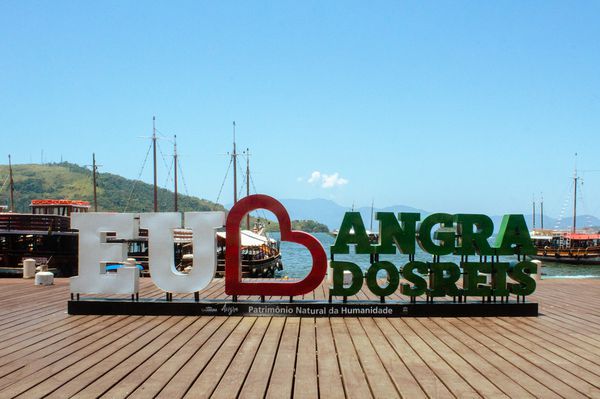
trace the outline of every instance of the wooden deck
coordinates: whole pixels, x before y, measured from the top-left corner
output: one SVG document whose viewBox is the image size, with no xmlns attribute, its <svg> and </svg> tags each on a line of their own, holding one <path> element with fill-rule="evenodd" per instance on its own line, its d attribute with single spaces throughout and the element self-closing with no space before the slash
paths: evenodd
<svg viewBox="0 0 600 399">
<path fill-rule="evenodd" d="M 205 397 L 342 398 L 447 397 L 566 398 L 600 397 L 600 280 L 543 280 L 531 299 L 539 302 L 541 316 L 536 318 L 331 318 L 124 316 L 69 316 L 66 312 L 68 281 L 59 279 L 52 287 L 35 287 L 32 280 L 0 279 L 0 398 L 69 397 L 143 398 L 152 397 Z M 223 297 L 223 281 L 217 281 L 202 294 L 207 297 Z M 145 278 L 140 297 L 163 295 Z M 314 294 L 317 299 L 327 297 L 323 287 Z"/>
</svg>

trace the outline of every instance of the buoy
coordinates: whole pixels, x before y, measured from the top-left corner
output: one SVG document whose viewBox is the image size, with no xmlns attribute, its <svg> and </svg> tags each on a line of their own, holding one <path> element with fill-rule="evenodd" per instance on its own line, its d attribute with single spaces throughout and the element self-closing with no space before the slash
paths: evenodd
<svg viewBox="0 0 600 399">
<path fill-rule="evenodd" d="M 29 259 L 25 259 L 23 262 L 23 278 L 27 279 L 34 278 L 35 276 L 36 271 L 35 260 L 30 258 Z"/>
<path fill-rule="evenodd" d="M 42 285 L 46 286 L 49 285 L 53 285 L 54 276 L 53 273 L 48 271 L 48 266 L 46 265 L 42 265 L 41 270 L 41 271 L 36 273 L 35 276 L 35 285 Z"/>
</svg>

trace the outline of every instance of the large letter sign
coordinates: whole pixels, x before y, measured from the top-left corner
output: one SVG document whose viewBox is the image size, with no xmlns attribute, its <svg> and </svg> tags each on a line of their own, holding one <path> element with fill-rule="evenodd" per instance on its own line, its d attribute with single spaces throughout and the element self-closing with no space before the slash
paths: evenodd
<svg viewBox="0 0 600 399">
<path fill-rule="evenodd" d="M 190 273 L 182 273 L 176 270 L 174 262 L 173 230 L 181 227 L 181 213 L 172 212 L 168 213 L 149 213 L 141 214 L 140 227 L 148 229 L 149 267 L 153 282 L 162 290 L 171 293 L 190 293 L 200 291 L 208 286 L 212 280 L 216 269 L 216 228 L 222 227 L 224 220 L 224 212 L 188 212 L 184 213 L 185 223 L 185 228 L 193 230 L 193 266 Z"/>
<path fill-rule="evenodd" d="M 181 213 L 143 213 L 139 215 L 140 224 L 135 223 L 137 215 L 132 213 L 118 214 L 94 213 L 72 215 L 73 228 L 79 229 L 79 275 L 71 278 L 71 292 L 91 294 L 134 294 L 139 291 L 138 286 L 139 272 L 137 268 L 124 267 L 118 269 L 116 274 L 107 274 L 105 268 L 107 263 L 122 263 L 127 257 L 127 243 L 123 242 L 113 243 L 107 242 L 107 232 L 117 233 L 115 238 L 126 240 L 138 237 L 139 227 L 148 229 L 148 243 L 149 267 L 153 282 L 161 289 L 170 293 L 191 293 L 203 290 L 212 281 L 216 267 L 216 228 L 223 226 L 224 212 L 187 212 L 183 214 L 185 219 L 185 228 L 192 230 L 194 255 L 192 271 L 186 275 L 175 269 L 174 261 L 173 230 L 182 227 Z"/>
<path fill-rule="evenodd" d="M 335 242 L 330 248 L 332 256 L 348 254 L 353 244 L 355 254 L 371 254 L 371 264 L 364 276 L 359 266 L 350 262 L 331 261 L 333 284 L 330 288 L 330 295 L 347 297 L 356 294 L 363 286 L 365 280 L 372 293 L 381 297 L 390 296 L 399 287 L 402 294 L 413 298 L 425 294 L 429 298 L 448 296 L 466 298 L 472 296 L 487 298 L 512 294 L 524 297 L 535 292 L 536 281 L 529 275 L 536 272 L 536 265 L 520 257 L 527 255 L 533 255 L 537 252 L 533 245 L 523 215 L 504 215 L 494 247 L 488 242 L 494 231 L 492 220 L 488 216 L 476 214 L 456 214 L 436 213 L 428 216 L 415 228 L 420 215 L 415 213 L 399 213 L 397 218 L 391 213 L 377 213 L 376 218 L 380 221 L 378 243 L 369 243 L 360 213 L 347 212 Z M 409 256 L 409 263 L 397 269 L 392 263 L 378 261 L 378 254 L 394 254 L 397 250 Z M 425 263 L 414 261 L 415 240 L 424 252 L 433 255 L 433 261 Z M 462 260 L 473 254 L 490 257 L 490 262 L 470 262 Z M 388 284 L 385 288 L 378 286 L 377 273 L 381 270 L 386 270 Z M 461 255 L 461 264 L 439 261 L 443 255 Z M 348 287 L 343 286 L 343 271 L 351 272 L 353 283 Z M 517 263 L 499 262 L 500 255 L 516 256 Z M 400 276 L 414 285 L 399 283 Z M 423 276 L 429 276 L 429 287 Z M 462 277 L 461 289 L 457 284 Z M 507 275 L 514 281 L 508 283 Z M 489 277 L 491 284 L 485 284 Z"/>
<path fill-rule="evenodd" d="M 235 203 L 225 219 L 225 212 L 208 212 L 120 214 L 101 213 L 73 214 L 72 225 L 79 231 L 79 275 L 71 278 L 71 293 L 77 293 L 77 300 L 69 301 L 69 314 L 107 314 L 166 315 L 343 317 L 348 316 L 382 317 L 515 316 L 538 316 L 538 303 L 525 302 L 525 297 L 535 292 L 536 282 L 531 276 L 538 266 L 526 257 L 535 253 L 523 215 L 505 215 L 494 243 L 490 243 L 494 230 L 493 221 L 486 215 L 434 213 L 421 220 L 420 213 L 376 213 L 380 233 L 377 239 L 367 233 L 360 212 L 346 212 L 334 244 L 330 248 L 331 285 L 325 300 L 291 300 L 320 288 L 328 269 L 327 253 L 317 238 L 305 232 L 292 230 L 290 218 L 284 206 L 274 198 L 264 195 L 250 195 Z M 304 245 L 311 255 L 311 269 L 304 279 L 242 279 L 242 246 L 240 225 L 249 213 L 257 209 L 269 210 L 279 221 L 281 240 Z M 166 299 L 141 300 L 133 295 L 126 300 L 115 298 L 91 298 L 80 300 L 80 294 L 137 294 L 139 290 L 139 270 L 125 265 L 114 273 L 106 273 L 106 263 L 122 263 L 126 260 L 129 240 L 139 240 L 140 228 L 148 231 L 148 259 L 150 276 L 155 285 L 166 293 Z M 214 292 L 206 289 L 215 276 L 217 263 L 217 233 L 225 221 L 225 298 L 201 297 Z M 175 264 L 175 235 L 181 227 L 192 232 L 193 266 L 188 273 L 178 271 Z M 407 258 L 403 265 L 379 257 L 399 253 Z M 417 245 L 432 257 L 428 261 L 415 258 Z M 355 262 L 356 255 L 368 255 L 369 263 L 363 267 Z M 173 294 L 194 294 L 194 298 L 179 297 L 174 299 Z M 501 255 L 513 258 L 501 260 Z"/>
<path fill-rule="evenodd" d="M 123 239 L 132 239 L 138 235 L 138 229 L 134 220 L 135 214 L 130 213 L 116 214 L 92 213 L 87 214 L 75 213 L 71 215 L 72 227 L 79 230 L 79 245 L 78 249 L 79 263 L 79 275 L 71 278 L 70 288 L 72 293 L 117 294 L 136 294 L 139 290 L 139 270 L 135 267 L 126 267 L 118 269 L 117 274 L 106 274 L 106 263 L 126 261 L 127 256 L 127 243 L 107 243 L 107 233 L 116 233 L 116 238 Z"/>
<path fill-rule="evenodd" d="M 291 230 L 291 224 L 289 216 L 286 210 L 280 202 L 273 198 L 265 195 L 252 195 L 244 198 L 236 203 L 230 211 L 226 222 L 226 251 L 225 292 L 230 295 L 293 296 L 301 295 L 311 292 L 319 286 L 325 277 L 327 269 L 327 256 L 323 247 L 317 239 L 308 233 Z M 273 212 L 276 216 L 279 223 L 282 241 L 294 242 L 305 246 L 312 255 L 312 268 L 308 275 L 303 280 L 295 282 L 282 282 L 284 281 L 252 283 L 241 281 L 241 274 L 240 252 L 241 248 L 240 239 L 240 224 L 246 214 L 257 209 L 264 209 Z"/>
</svg>

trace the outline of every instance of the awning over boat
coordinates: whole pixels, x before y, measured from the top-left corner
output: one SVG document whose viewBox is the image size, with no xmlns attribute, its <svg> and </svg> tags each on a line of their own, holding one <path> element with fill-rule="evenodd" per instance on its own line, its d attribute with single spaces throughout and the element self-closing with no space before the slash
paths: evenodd
<svg viewBox="0 0 600 399">
<path fill-rule="evenodd" d="M 531 239 L 534 240 L 549 241 L 553 239 L 553 236 L 549 235 L 531 235 Z"/>
<path fill-rule="evenodd" d="M 191 243 L 193 238 L 193 231 L 188 229 L 175 229 L 173 230 L 173 234 L 174 242 L 177 243 Z"/>
<path fill-rule="evenodd" d="M 563 236 L 563 237 L 567 239 L 574 240 L 600 240 L 600 234 L 582 234 L 572 233 L 568 233 Z"/>
<path fill-rule="evenodd" d="M 242 247 L 258 247 L 263 245 L 267 245 L 277 242 L 273 239 L 260 235 L 249 230 L 240 230 L 241 238 L 241 243 Z M 218 232 L 217 235 L 218 241 L 223 245 L 225 241 L 226 236 L 226 232 Z"/>
</svg>

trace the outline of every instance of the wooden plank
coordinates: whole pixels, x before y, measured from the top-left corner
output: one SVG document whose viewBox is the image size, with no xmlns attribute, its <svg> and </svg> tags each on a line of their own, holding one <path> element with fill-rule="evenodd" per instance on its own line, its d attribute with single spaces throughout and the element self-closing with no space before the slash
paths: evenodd
<svg viewBox="0 0 600 399">
<path fill-rule="evenodd" d="M 167 398 L 178 398 L 183 397 L 193 383 L 211 360 L 224 342 L 236 328 L 243 318 L 238 317 L 227 318 L 218 329 L 197 351 L 184 365 L 175 372 L 170 380 L 159 393 L 158 397 Z"/>
<path fill-rule="evenodd" d="M 303 398 L 312 399 L 319 397 L 317 366 L 317 357 L 316 336 L 315 331 L 316 327 L 314 318 L 302 318 L 300 322 L 300 331 L 298 339 L 298 345 L 293 397 L 296 398 Z"/>
<path fill-rule="evenodd" d="M 2 380 L 10 379 L 11 384 L 0 390 L 0 397 L 6 396 L 10 397 L 19 395 L 39 384 L 46 379 L 64 370 L 68 367 L 74 364 L 84 362 L 92 362 L 97 359 L 101 358 L 112 351 L 111 344 L 127 343 L 164 321 L 166 317 L 140 317 L 125 327 L 117 329 L 104 336 L 98 334 L 97 338 L 93 343 L 86 345 L 70 355 L 66 356 L 56 353 L 51 356 L 46 357 L 28 365 L 7 377 Z"/>
<path fill-rule="evenodd" d="M 481 342 L 473 338 L 470 331 L 458 328 L 453 325 L 445 318 L 438 318 L 433 321 L 442 329 L 438 334 L 448 338 L 453 337 L 459 342 L 470 348 L 488 362 L 493 365 L 513 382 L 502 384 L 502 388 L 517 393 L 521 388 L 525 390 L 535 397 L 552 398 L 560 398 L 560 396 L 546 387 L 538 381 L 503 357 L 497 352 L 491 338 L 482 337 Z M 529 397 L 525 392 L 522 396 L 519 394 L 511 397 Z M 498 376 L 499 380 L 503 380 L 503 376 Z M 492 344 L 487 347 L 486 344 Z"/>
<path fill-rule="evenodd" d="M 395 351 L 405 364 L 408 369 L 415 378 L 425 393 L 430 397 L 452 397 L 454 396 L 444 384 L 442 381 L 419 355 L 408 343 L 402 334 L 401 335 L 387 319 L 374 319 L 374 321 Z"/>
<path fill-rule="evenodd" d="M 266 331 L 271 321 L 271 318 L 261 317 L 255 323 L 251 330 L 223 375 L 212 395 L 213 398 L 221 398 L 226 399 L 238 396 L 244 382 L 257 353 L 260 345 L 266 333 Z"/>
<path fill-rule="evenodd" d="M 365 336 L 369 339 L 393 383 L 402 397 L 419 398 L 423 398 L 427 396 L 421 388 L 416 380 L 388 342 L 385 337 L 379 329 L 372 318 L 364 318 L 359 320 L 364 330 Z"/>
<path fill-rule="evenodd" d="M 95 397 L 102 395 L 113 399 L 126 397 L 134 391 L 146 380 L 178 350 L 189 342 L 196 333 L 206 325 L 211 318 L 181 318 L 192 323 L 181 332 L 168 341 L 166 345 L 160 348 L 148 358 L 143 361 L 136 359 L 128 359 L 114 368 L 109 372 L 99 377 L 91 384 L 80 390 L 82 396 Z M 59 390 L 56 394 L 60 394 Z"/>
<path fill-rule="evenodd" d="M 59 373 L 28 390 L 22 397 L 37 397 L 46 396 L 58 390 L 62 391 L 54 397 L 70 397 L 87 385 L 106 373 L 128 361 L 140 361 L 148 351 L 152 350 L 156 346 L 164 345 L 168 339 L 181 330 L 187 323 L 172 317 L 163 321 L 155 327 L 140 334 L 135 340 L 121 342 L 117 340 L 106 350 L 100 350 L 92 357 L 88 357 L 65 369 Z M 133 333 L 138 334 L 139 330 Z M 98 396 L 101 392 L 93 396 Z"/>
<path fill-rule="evenodd" d="M 343 380 L 344 390 L 347 397 L 352 398 L 366 398 L 373 397 L 372 393 L 352 342 L 350 335 L 342 318 L 331 318 L 330 322 L 333 334 L 335 346 L 338 356 L 339 363 Z"/>
<path fill-rule="evenodd" d="M 459 319 L 449 319 L 452 324 L 463 331 L 466 334 L 481 342 L 486 342 L 492 350 L 517 367 L 522 373 L 527 374 L 536 379 L 549 389 L 564 397 L 583 397 L 580 393 L 558 380 L 558 376 L 546 371 L 530 361 L 529 352 L 520 347 L 516 352 L 514 347 L 507 347 L 500 342 L 498 337 L 490 331 L 481 331 L 475 327 L 476 323 L 471 323 L 469 318 L 461 318 Z M 487 337 L 493 337 L 488 342 Z"/>
<path fill-rule="evenodd" d="M 315 323 L 316 329 L 317 361 L 318 389 L 320 398 L 344 398 L 344 389 L 336 351 L 330 324 L 330 319 L 318 318 Z"/>
<path fill-rule="evenodd" d="M 285 318 L 274 317 L 271 321 L 244 383 L 240 392 L 240 397 L 249 398 L 262 398 L 265 396 L 269 382 L 271 377 L 271 373 L 279 346 L 280 339 L 284 326 Z"/>
<path fill-rule="evenodd" d="M 37 343 L 31 347 L 19 352 L 12 353 L 9 358 L 10 362 L 0 367 L 0 374 L 3 378 L 0 382 L 0 387 L 3 387 L 36 372 L 40 369 L 56 361 L 58 361 L 87 348 L 101 339 L 103 334 L 111 334 L 116 331 L 121 330 L 128 330 L 137 319 L 121 317 L 123 318 L 113 318 L 105 320 L 94 321 L 92 328 L 77 332 L 76 330 L 61 341 L 54 344 L 49 340 L 48 344 L 43 341 Z"/>
<path fill-rule="evenodd" d="M 281 337 L 267 391 L 267 398 L 274 398 L 291 397 L 294 386 L 294 381 L 296 357 L 296 349 L 297 349 L 300 319 L 295 317 L 287 317 Z"/>
<path fill-rule="evenodd" d="M 164 363 L 129 396 L 132 398 L 141 398 L 154 397 L 160 393 L 163 388 L 190 360 L 199 348 L 201 348 L 212 335 L 220 328 L 227 318 L 213 318 L 205 325 L 200 327 L 194 337 L 188 341 L 186 345 L 179 348 L 179 350 Z"/>
<path fill-rule="evenodd" d="M 347 318 L 345 323 L 357 354 L 363 370 L 367 378 L 371 391 L 375 397 L 397 398 L 401 397 L 396 389 L 390 377 L 376 352 L 373 348 L 369 339 L 362 327 L 358 319 L 352 318 Z"/>
<path fill-rule="evenodd" d="M 421 357 L 434 372 L 444 383 L 453 394 L 460 398 L 467 397 L 472 398 L 481 396 L 463 379 L 462 374 L 459 374 L 420 337 L 410 329 L 405 320 L 401 319 L 395 319 L 390 322 L 395 328 L 397 332 L 403 336 L 409 344 Z"/>
<path fill-rule="evenodd" d="M 195 398 L 203 396 L 211 396 L 213 391 L 219 383 L 225 372 L 229 366 L 231 361 L 235 355 L 252 327 L 256 321 L 257 318 L 245 317 L 241 321 L 215 354 L 213 359 L 209 362 L 195 381 L 185 394 L 185 398 Z"/>
<path fill-rule="evenodd" d="M 433 334 L 425 326 L 431 323 L 428 319 L 420 320 L 406 318 L 406 323 L 412 330 L 417 335 L 425 342 L 451 367 L 474 389 L 483 397 L 509 398 L 509 397 L 490 381 L 495 379 L 499 373 L 493 367 L 487 370 L 492 374 L 487 374 L 480 372 L 482 365 L 475 361 L 475 367 L 463 359 L 460 354 L 464 354 L 464 346 L 462 352 L 453 350 L 451 346 L 447 344 L 447 340 Z"/>
<path fill-rule="evenodd" d="M 191 324 L 192 320 L 181 318 L 172 318 L 167 322 L 128 345 L 114 351 L 111 355 L 84 371 L 77 370 L 75 376 L 66 379 L 63 371 L 59 378 L 54 378 L 53 384 L 60 380 L 64 381 L 50 393 L 46 392 L 47 398 L 58 398 L 71 397 L 85 388 L 85 395 L 92 397 L 98 397 L 119 381 L 132 370 L 175 337 L 182 331 Z"/>
</svg>

